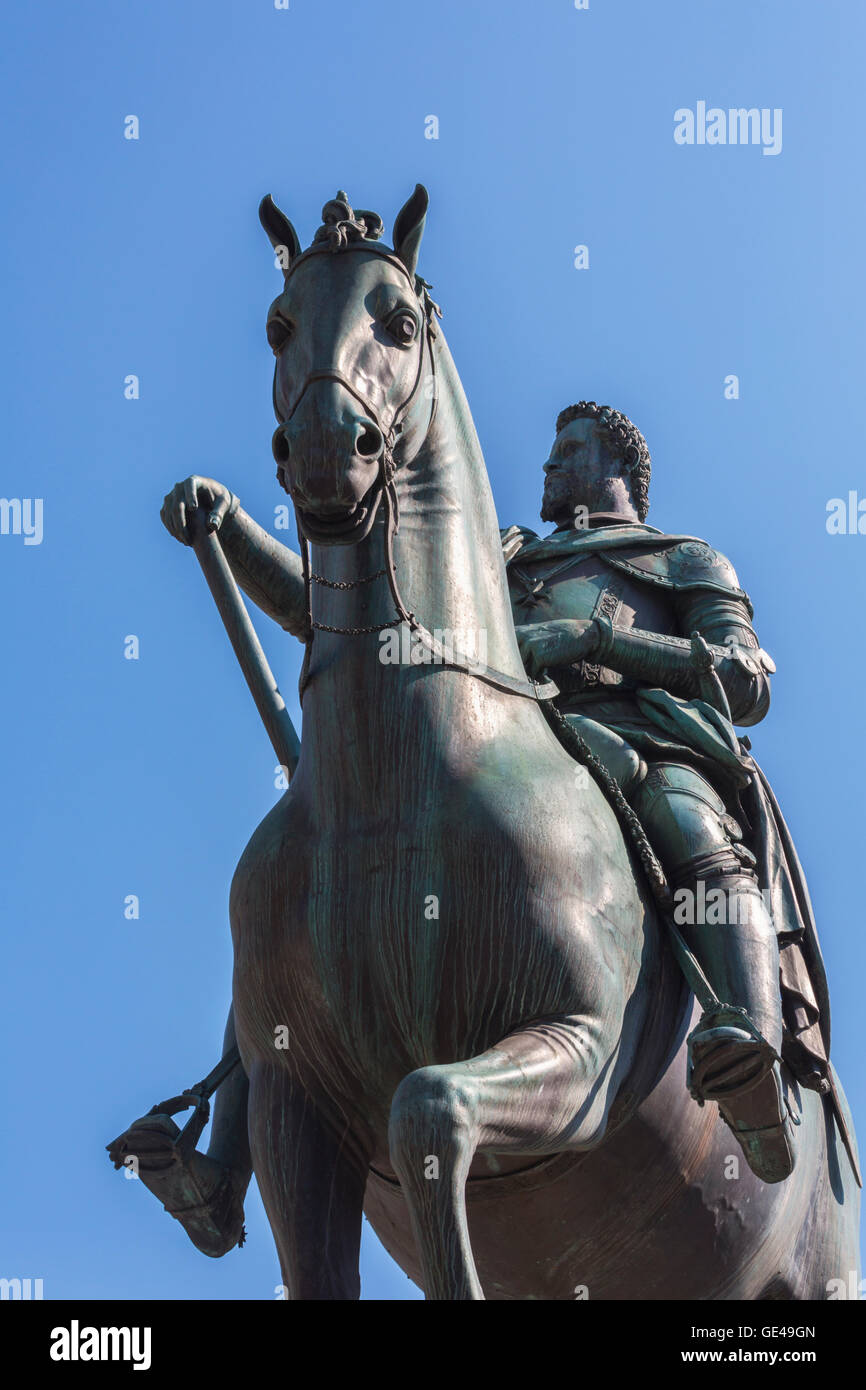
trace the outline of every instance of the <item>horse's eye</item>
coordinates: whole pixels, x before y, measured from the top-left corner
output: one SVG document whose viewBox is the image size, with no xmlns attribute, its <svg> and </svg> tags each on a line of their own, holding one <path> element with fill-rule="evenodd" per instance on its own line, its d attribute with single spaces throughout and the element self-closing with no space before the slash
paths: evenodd
<svg viewBox="0 0 866 1390">
<path fill-rule="evenodd" d="M 414 341 L 417 331 L 417 324 L 413 315 L 405 310 L 397 313 L 388 321 L 387 326 L 389 332 L 396 342 L 402 345 L 409 344 Z"/>
<path fill-rule="evenodd" d="M 274 317 L 268 321 L 266 331 L 268 342 L 275 354 L 283 348 L 291 335 L 291 325 L 282 319 Z"/>
</svg>

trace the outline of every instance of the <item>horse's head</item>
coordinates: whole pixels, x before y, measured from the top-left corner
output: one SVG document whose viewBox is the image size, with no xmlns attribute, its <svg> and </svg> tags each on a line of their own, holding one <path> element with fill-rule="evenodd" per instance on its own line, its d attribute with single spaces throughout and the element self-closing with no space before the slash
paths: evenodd
<svg viewBox="0 0 866 1390">
<path fill-rule="evenodd" d="M 432 374 L 429 339 L 433 306 L 424 283 L 414 274 L 429 200 L 420 184 L 395 220 L 393 250 L 379 243 L 383 223 L 375 213 L 353 210 L 342 192 L 323 207 L 323 225 L 308 250 L 302 251 L 294 227 L 267 196 L 260 206 L 260 218 L 282 264 L 286 283 L 268 313 L 267 336 L 277 359 L 273 395 L 278 427 L 272 440 L 278 480 L 295 502 L 302 531 L 316 544 L 351 544 L 367 535 L 393 469 L 416 453 L 430 423 L 432 391 L 424 389 L 425 376 Z"/>
</svg>

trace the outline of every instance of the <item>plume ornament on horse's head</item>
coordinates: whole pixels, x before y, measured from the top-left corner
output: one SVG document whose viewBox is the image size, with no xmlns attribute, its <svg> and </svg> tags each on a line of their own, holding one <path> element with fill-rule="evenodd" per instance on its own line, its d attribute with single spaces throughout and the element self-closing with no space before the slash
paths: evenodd
<svg viewBox="0 0 866 1390">
<path fill-rule="evenodd" d="M 336 198 L 326 203 L 322 210 L 323 225 L 315 232 L 314 243 L 326 242 L 332 253 L 344 249 L 350 241 L 366 240 L 376 241 L 381 238 L 384 228 L 380 215 L 368 210 L 353 210 L 344 191 L 338 190 Z"/>
</svg>

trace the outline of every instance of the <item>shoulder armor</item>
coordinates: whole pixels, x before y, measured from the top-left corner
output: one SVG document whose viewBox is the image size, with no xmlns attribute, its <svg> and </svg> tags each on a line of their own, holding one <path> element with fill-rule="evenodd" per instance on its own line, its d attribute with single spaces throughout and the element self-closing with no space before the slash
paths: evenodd
<svg viewBox="0 0 866 1390">
<path fill-rule="evenodd" d="M 695 540 L 681 543 L 671 548 L 667 555 L 672 582 L 678 587 L 687 588 L 712 585 L 744 597 L 744 591 L 739 587 L 738 578 L 733 566 L 725 556 L 702 541 Z"/>
<path fill-rule="evenodd" d="M 728 559 L 701 540 L 695 538 L 660 547 L 652 551 L 605 551 L 605 558 L 610 564 L 652 584 L 676 590 L 706 589 L 723 593 L 744 602 L 751 613 L 752 607 L 747 594 L 740 588 L 736 572 Z"/>
</svg>

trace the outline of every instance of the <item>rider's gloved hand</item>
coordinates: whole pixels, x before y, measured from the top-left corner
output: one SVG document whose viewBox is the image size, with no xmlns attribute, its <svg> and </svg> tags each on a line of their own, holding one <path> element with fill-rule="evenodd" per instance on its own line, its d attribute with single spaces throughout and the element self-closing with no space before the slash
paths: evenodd
<svg viewBox="0 0 866 1390">
<path fill-rule="evenodd" d="M 186 545 L 192 545 L 192 538 L 189 528 L 191 514 L 200 507 L 207 511 L 206 525 L 209 532 L 218 531 L 227 515 L 233 514 L 238 508 L 238 499 L 223 485 L 216 480 L 192 474 L 184 481 L 176 484 L 170 493 L 166 495 L 160 515 L 164 525 L 177 540 Z"/>
<path fill-rule="evenodd" d="M 515 630 L 521 655 L 527 673 L 531 678 L 540 679 L 546 670 L 570 665 L 590 655 L 598 642 L 597 630 L 591 620 L 578 619 L 574 620 L 557 620 L 516 626 Z"/>
</svg>

